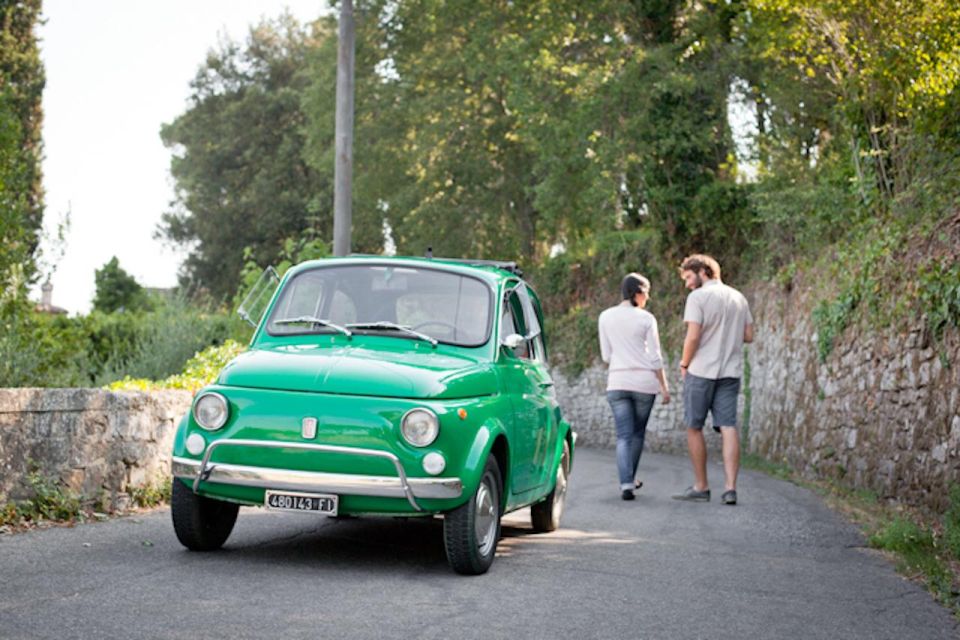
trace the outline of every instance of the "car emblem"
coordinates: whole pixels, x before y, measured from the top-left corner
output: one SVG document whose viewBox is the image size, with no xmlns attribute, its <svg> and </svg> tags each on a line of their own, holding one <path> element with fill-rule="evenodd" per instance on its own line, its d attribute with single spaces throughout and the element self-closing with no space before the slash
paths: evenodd
<svg viewBox="0 0 960 640">
<path fill-rule="evenodd" d="M 313 439 L 316 437 L 318 420 L 313 417 L 306 417 L 302 419 L 302 437 L 305 439 Z"/>
</svg>

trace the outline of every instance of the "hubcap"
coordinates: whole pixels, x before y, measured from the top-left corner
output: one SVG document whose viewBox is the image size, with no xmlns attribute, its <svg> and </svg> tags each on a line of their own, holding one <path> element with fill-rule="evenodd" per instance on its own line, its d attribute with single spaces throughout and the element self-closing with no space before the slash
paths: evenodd
<svg viewBox="0 0 960 640">
<path fill-rule="evenodd" d="M 557 474 L 556 486 L 554 494 L 554 518 L 558 522 L 563 512 L 567 487 L 567 457 L 564 455 L 559 466 Z"/>
<path fill-rule="evenodd" d="M 489 487 L 489 480 L 485 477 L 481 483 L 475 499 L 475 532 L 480 554 L 484 556 L 489 554 L 496 540 L 497 510 L 495 492 Z"/>
</svg>

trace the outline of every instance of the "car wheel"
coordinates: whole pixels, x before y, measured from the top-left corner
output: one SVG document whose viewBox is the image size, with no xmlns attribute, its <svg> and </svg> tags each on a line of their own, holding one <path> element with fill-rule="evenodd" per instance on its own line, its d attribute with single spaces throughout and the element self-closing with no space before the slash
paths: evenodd
<svg viewBox="0 0 960 640">
<path fill-rule="evenodd" d="M 492 455 L 487 461 L 478 488 L 468 502 L 445 515 L 444 520 L 444 540 L 448 560 L 452 568 L 458 573 L 468 575 L 477 575 L 485 573 L 493 562 L 500 532 L 502 483 L 499 467 Z"/>
<path fill-rule="evenodd" d="M 537 532 L 549 532 L 554 531 L 559 527 L 565 504 L 570 467 L 570 452 L 568 443 L 564 441 L 561 459 L 558 468 L 554 488 L 543 501 L 531 506 L 531 518 L 533 529 Z"/>
<path fill-rule="evenodd" d="M 174 528 L 178 540 L 187 548 L 194 551 L 209 551 L 219 549 L 229 537 L 237 518 L 239 505 L 209 498 L 197 494 L 175 477 L 172 482 L 171 510 Z"/>
</svg>

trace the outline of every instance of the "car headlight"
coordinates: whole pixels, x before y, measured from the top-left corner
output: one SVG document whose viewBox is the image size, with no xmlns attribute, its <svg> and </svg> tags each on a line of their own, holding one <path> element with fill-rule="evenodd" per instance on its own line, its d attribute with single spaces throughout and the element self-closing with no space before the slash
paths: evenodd
<svg viewBox="0 0 960 640">
<path fill-rule="evenodd" d="M 430 445 L 437 437 L 439 433 L 439 422 L 437 417 L 431 410 L 418 408 L 408 411 L 401 420 L 401 432 L 405 440 L 410 444 L 417 447 L 424 447 Z"/>
<path fill-rule="evenodd" d="M 193 411 L 193 416 L 198 425 L 207 430 L 215 430 L 221 428 L 226 422 L 229 416 L 229 410 L 227 401 L 225 397 L 218 393 L 213 392 L 209 392 L 201 395 L 194 404 Z"/>
</svg>

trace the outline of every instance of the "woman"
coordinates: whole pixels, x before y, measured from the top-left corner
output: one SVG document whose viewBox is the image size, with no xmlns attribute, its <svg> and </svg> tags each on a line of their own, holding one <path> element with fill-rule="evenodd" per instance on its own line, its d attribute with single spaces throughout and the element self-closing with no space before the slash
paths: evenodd
<svg viewBox="0 0 960 640">
<path fill-rule="evenodd" d="M 624 277 L 621 285 L 622 303 L 602 312 L 598 319 L 601 354 L 603 361 L 609 364 L 607 391 L 607 398 L 613 412 L 617 437 L 617 460 L 622 500 L 634 500 L 634 492 L 643 484 L 635 479 L 644 443 L 646 427 L 658 392 L 662 395 L 663 405 L 670 402 L 670 394 L 663 367 L 656 317 L 644 309 L 649 299 L 650 281 L 638 273 L 631 273 Z"/>
</svg>

